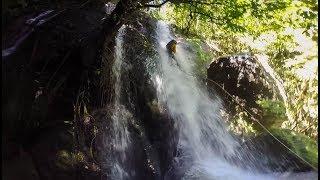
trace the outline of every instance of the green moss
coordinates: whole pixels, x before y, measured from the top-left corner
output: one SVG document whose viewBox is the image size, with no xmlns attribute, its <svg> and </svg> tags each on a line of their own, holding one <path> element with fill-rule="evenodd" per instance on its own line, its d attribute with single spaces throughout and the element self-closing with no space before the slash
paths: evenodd
<svg viewBox="0 0 320 180">
<path fill-rule="evenodd" d="M 316 141 L 303 134 L 292 131 L 288 129 L 279 129 L 275 128 L 270 130 L 270 132 L 274 135 L 280 140 L 282 141 L 297 154 L 305 160 L 311 164 L 316 167 L 318 166 L 318 146 Z"/>
<path fill-rule="evenodd" d="M 78 165 L 79 165 L 84 162 L 84 154 L 81 152 L 76 153 L 65 151 L 67 150 L 60 150 L 62 151 L 57 152 L 56 159 L 56 164 L 59 168 L 64 169 L 66 170 L 74 167 Z"/>
<path fill-rule="evenodd" d="M 286 110 L 283 101 L 267 99 L 259 99 L 259 100 L 255 102 L 260 105 L 263 109 L 263 113 L 262 122 L 267 128 L 278 127 L 280 127 L 282 123 L 286 120 L 287 120 L 286 114 Z"/>
</svg>

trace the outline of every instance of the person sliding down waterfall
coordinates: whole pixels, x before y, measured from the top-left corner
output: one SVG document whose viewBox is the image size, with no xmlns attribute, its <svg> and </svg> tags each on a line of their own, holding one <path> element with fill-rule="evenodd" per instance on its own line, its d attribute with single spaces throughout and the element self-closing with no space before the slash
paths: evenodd
<svg viewBox="0 0 320 180">
<path fill-rule="evenodd" d="M 175 40 L 171 40 L 166 46 L 167 49 L 171 56 L 172 54 L 172 57 L 175 52 L 176 54 L 176 49 L 177 41 Z"/>
<path fill-rule="evenodd" d="M 176 59 L 174 54 L 176 53 L 176 49 L 177 41 L 175 40 L 171 40 L 166 46 L 166 48 L 170 57 L 175 61 L 177 66 L 181 69 L 179 64 L 177 60 Z"/>
</svg>

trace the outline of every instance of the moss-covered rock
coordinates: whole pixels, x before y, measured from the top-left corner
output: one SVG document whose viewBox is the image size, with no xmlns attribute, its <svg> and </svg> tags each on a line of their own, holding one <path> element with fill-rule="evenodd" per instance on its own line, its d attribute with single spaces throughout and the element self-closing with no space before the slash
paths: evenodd
<svg viewBox="0 0 320 180">
<path fill-rule="evenodd" d="M 78 166 L 79 166 L 84 163 L 84 154 L 80 152 L 77 153 L 69 152 L 65 150 L 60 150 L 62 151 L 57 152 L 57 158 L 56 165 L 60 168 L 67 170 L 68 169 L 72 169 Z"/>
<path fill-rule="evenodd" d="M 257 57 L 249 54 L 238 54 L 240 55 L 220 57 L 216 60 L 212 61 L 207 71 L 208 86 L 214 88 L 221 97 L 224 102 L 224 106 L 228 115 L 227 119 L 233 126 L 240 130 L 231 129 L 238 134 L 249 129 L 245 127 L 237 127 L 237 121 L 241 120 L 245 120 L 248 125 L 253 127 L 254 131 L 262 132 L 261 130 L 260 124 L 256 123 L 258 121 L 269 128 L 275 124 L 279 124 L 286 118 L 285 113 L 285 109 L 283 106 L 283 100 L 280 94 L 280 89 L 277 85 L 276 80 L 269 72 Z"/>
<path fill-rule="evenodd" d="M 274 135 L 283 142 L 292 150 L 298 155 L 311 164 L 312 166 L 317 167 L 318 165 L 318 145 L 316 141 L 303 134 L 292 131 L 288 129 L 277 129 L 273 128 L 275 129 L 271 129 L 271 133 Z"/>
<path fill-rule="evenodd" d="M 267 132 L 261 133 L 249 139 L 242 144 L 242 147 L 245 153 L 249 153 L 249 156 L 254 156 L 253 164 L 260 166 L 257 168 L 265 169 L 265 167 L 275 172 L 283 172 L 287 171 L 300 172 L 312 171 L 316 167 L 318 166 L 318 161 L 317 142 L 310 138 L 302 134 L 294 132 L 290 130 L 286 129 L 272 128 L 274 129 L 270 129 L 271 135 Z M 292 152 L 284 146 L 286 146 L 291 149 L 294 152 Z M 273 137 L 274 135 L 281 143 Z M 283 143 L 284 145 L 280 144 Z"/>
</svg>

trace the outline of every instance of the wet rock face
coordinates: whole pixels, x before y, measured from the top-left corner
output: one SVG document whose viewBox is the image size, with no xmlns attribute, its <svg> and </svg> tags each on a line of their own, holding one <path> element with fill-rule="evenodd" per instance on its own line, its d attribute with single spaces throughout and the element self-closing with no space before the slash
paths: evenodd
<svg viewBox="0 0 320 180">
<path fill-rule="evenodd" d="M 163 179 L 164 175 L 168 170 L 174 155 L 177 143 L 177 132 L 174 127 L 174 122 L 165 110 L 161 109 L 158 103 L 156 88 L 152 81 L 148 71 L 148 66 L 156 66 L 155 56 L 157 52 L 154 46 L 156 39 L 154 39 L 154 31 L 156 28 L 156 21 L 143 14 L 133 14 L 135 20 L 127 23 L 124 31 L 122 47 L 122 60 L 120 82 L 121 89 L 120 96 L 120 100 L 121 108 L 128 112 L 132 117 L 126 119 L 128 123 L 127 126 L 129 132 L 130 142 L 125 153 L 126 157 L 124 162 L 122 162 L 121 167 L 126 173 L 127 179 Z M 112 148 L 110 144 L 112 140 L 112 124 L 106 124 L 101 126 L 100 133 L 97 137 L 98 157 L 104 174 L 102 179 L 110 179 L 114 165 L 106 161 L 112 152 Z M 113 122 L 112 117 L 104 122 Z M 100 119 L 99 117 L 94 119 Z"/>
<path fill-rule="evenodd" d="M 147 66 L 152 66 L 156 64 L 154 57 L 156 53 L 155 49 L 153 45 L 156 41 L 154 38 L 154 32 L 156 25 L 155 20 L 145 17 L 131 23 L 127 28 L 124 40 L 124 57 L 122 77 L 123 97 L 128 97 L 122 100 L 128 109 L 133 112 L 134 116 L 138 119 L 135 123 L 142 127 L 141 129 L 137 129 L 136 131 L 142 131 L 145 136 L 146 137 L 140 136 L 138 142 L 140 142 L 142 146 L 136 148 L 144 147 L 145 151 L 145 157 L 144 162 L 147 162 L 148 170 L 142 173 L 148 174 L 150 170 L 153 172 L 155 179 L 163 177 L 165 172 L 167 171 L 174 155 L 177 142 L 177 133 L 174 127 L 174 121 L 170 117 L 165 110 L 160 110 L 157 97 L 157 92 L 147 70 Z M 150 163 L 148 161 L 154 166 L 150 169 Z M 152 148 L 148 148 L 149 144 Z"/>
<path fill-rule="evenodd" d="M 207 78 L 209 79 L 208 84 L 214 87 L 220 94 L 224 98 L 226 107 L 228 111 L 232 114 L 236 113 L 235 108 L 235 103 L 231 102 L 234 101 L 214 83 L 218 84 L 222 87 L 236 99 L 243 106 L 250 111 L 251 114 L 253 114 L 255 119 L 261 119 L 262 115 L 261 107 L 255 102 L 262 98 L 266 98 L 270 99 L 274 98 L 278 98 L 277 92 L 275 87 L 273 86 L 274 82 L 267 74 L 263 67 L 259 63 L 255 57 L 246 55 L 241 55 L 237 56 L 232 56 L 222 57 L 212 62 L 207 70 Z"/>
<path fill-rule="evenodd" d="M 15 150 L 10 146 L 6 144 L 15 143 L 25 152 L 32 157 L 32 161 L 40 179 L 73 179 L 77 176 L 86 177 L 92 177 L 83 166 L 76 169 L 63 170 L 55 165 L 57 151 L 66 150 L 71 152 L 76 149 L 71 146 L 76 142 L 70 133 L 75 131 L 64 122 L 72 122 L 74 115 L 74 106 L 79 90 L 86 86 L 90 86 L 89 90 L 96 91 L 98 85 L 96 76 L 94 72 L 99 62 L 99 52 L 101 33 L 100 21 L 105 14 L 91 4 L 82 9 L 77 8 L 64 11 L 51 18 L 44 18 L 41 26 L 30 25 L 26 24 L 27 19 L 39 17 L 42 12 L 37 12 L 13 22 L 12 28 L 17 31 L 6 30 L 3 51 L 17 44 L 11 54 L 3 55 L 2 68 L 2 84 L 3 88 L 2 97 L 2 104 L 3 108 L 2 115 L 3 119 L 2 123 L 4 132 L 2 136 L 5 141 L 3 144 L 9 152 Z M 2 164 L 6 167 L 6 173 L 16 173 L 13 168 L 13 172 L 10 159 Z M 20 160 L 11 161 L 18 165 L 23 163 L 25 159 L 23 155 Z M 97 104 L 95 100 L 97 95 L 93 94 L 92 101 L 93 105 Z M 22 166 L 30 166 L 28 161 Z"/>
</svg>

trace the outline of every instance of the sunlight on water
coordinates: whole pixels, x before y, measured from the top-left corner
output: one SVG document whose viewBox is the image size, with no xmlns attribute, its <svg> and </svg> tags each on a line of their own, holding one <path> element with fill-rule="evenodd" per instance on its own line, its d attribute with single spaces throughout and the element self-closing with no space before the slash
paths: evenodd
<svg viewBox="0 0 320 180">
<path fill-rule="evenodd" d="M 266 174 L 260 173 L 252 168 L 248 170 L 243 169 L 227 161 L 224 157 L 239 156 L 239 152 L 236 153 L 236 147 L 240 145 L 228 132 L 224 123 L 220 116 L 219 111 L 222 108 L 219 99 L 215 99 L 211 100 L 204 88 L 197 84 L 197 80 L 192 75 L 192 69 L 193 65 L 190 53 L 178 45 L 175 57 L 176 61 L 169 56 L 165 47 L 168 42 L 174 38 L 170 33 L 168 26 L 163 22 L 158 22 L 157 27 L 157 37 L 159 45 L 158 50 L 160 57 L 159 69 L 153 76 L 153 80 L 157 87 L 158 93 L 158 97 L 163 107 L 168 109 L 171 115 L 175 120 L 180 133 L 179 137 L 178 150 L 179 154 L 175 161 L 187 161 L 188 165 L 186 167 L 183 179 L 192 179 L 211 180 L 228 179 L 251 180 L 260 179 L 264 180 L 275 179 L 317 179 L 317 173 L 301 173 L 297 174 L 291 173 L 270 173 Z M 251 157 L 245 159 L 242 157 L 239 159 L 249 162 Z"/>
<path fill-rule="evenodd" d="M 193 57 L 189 53 L 178 46 L 177 51 L 176 58 L 178 65 L 175 64 L 175 60 L 171 59 L 168 55 L 165 48 L 166 43 L 173 39 L 170 35 L 169 29 L 165 24 L 159 23 L 158 26 L 158 37 L 160 46 L 158 50 L 160 55 L 161 61 L 159 73 L 155 77 L 155 82 L 158 86 L 158 95 L 163 105 L 167 107 L 171 114 L 177 121 L 180 132 L 179 147 L 180 145 L 182 151 L 187 151 L 190 153 L 194 160 L 203 160 L 217 153 L 229 156 L 234 154 L 235 147 L 239 145 L 238 144 L 227 131 L 219 113 L 221 106 L 220 102 L 218 99 L 211 101 L 208 95 L 197 83 L 196 78 L 191 75 L 192 71 L 192 60 L 185 57 Z M 159 80 L 159 74 L 161 74 L 163 80 Z M 211 144 L 215 144 L 215 149 Z"/>
<path fill-rule="evenodd" d="M 263 161 L 251 155 L 242 155 L 238 148 L 240 146 L 238 141 L 232 137 L 227 130 L 226 125 L 220 115 L 221 105 L 221 100 L 217 98 L 210 98 L 205 87 L 201 86 L 196 78 L 192 75 L 194 71 L 193 54 L 181 45 L 177 45 L 177 52 L 174 59 L 168 55 L 165 47 L 168 42 L 174 38 L 171 34 L 167 25 L 163 22 L 158 22 L 156 31 L 157 33 L 158 45 L 157 49 L 159 54 L 158 64 L 156 71 L 152 71 L 151 75 L 153 83 L 156 85 L 157 95 L 162 109 L 167 109 L 170 115 L 175 121 L 175 126 L 179 132 L 179 139 L 177 147 L 178 152 L 171 165 L 182 171 L 182 179 L 189 180 L 223 180 L 227 179 L 250 180 L 260 179 L 261 180 L 288 179 L 292 180 L 313 179 L 317 179 L 317 173 L 294 173 L 290 172 L 282 173 L 262 173 L 256 169 L 255 163 Z M 123 46 L 125 30 L 125 25 L 119 31 L 116 38 L 115 55 L 115 61 L 112 68 L 115 81 L 115 88 L 114 107 L 112 113 L 112 130 L 111 139 L 108 143 L 112 144 L 112 151 L 108 160 L 111 168 L 109 179 L 130 179 L 131 169 L 127 167 L 130 151 L 130 134 L 128 130 L 128 121 L 134 122 L 133 116 L 122 104 L 121 99 L 123 95 L 122 90 L 122 81 L 121 77 L 124 52 Z M 231 163 L 230 159 L 235 158 L 243 164 L 250 164 L 250 168 L 244 169 L 238 165 Z M 148 163 L 152 165 L 151 161 L 148 158 Z"/>
</svg>

